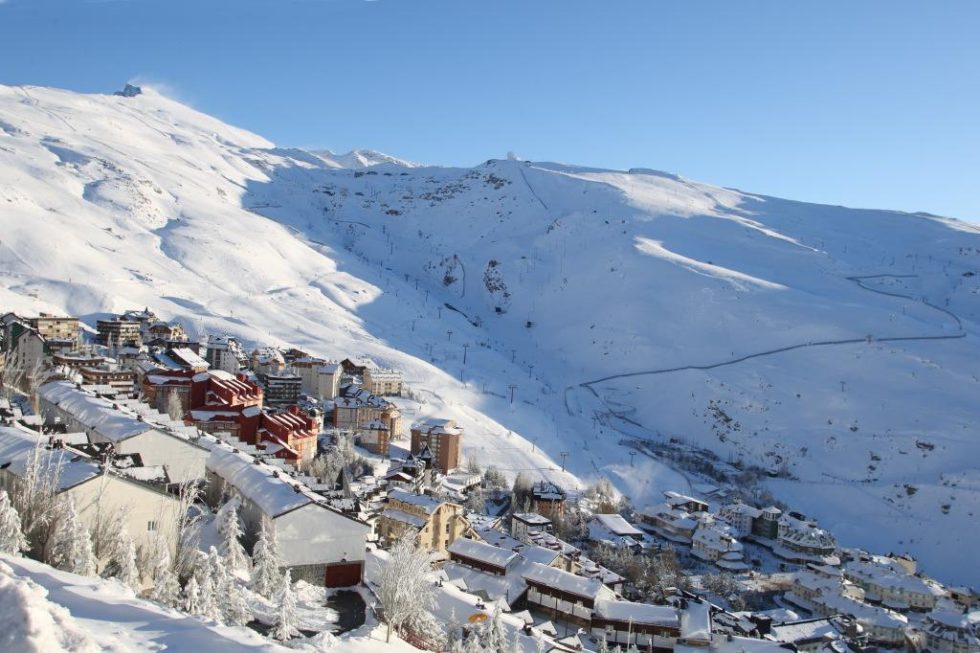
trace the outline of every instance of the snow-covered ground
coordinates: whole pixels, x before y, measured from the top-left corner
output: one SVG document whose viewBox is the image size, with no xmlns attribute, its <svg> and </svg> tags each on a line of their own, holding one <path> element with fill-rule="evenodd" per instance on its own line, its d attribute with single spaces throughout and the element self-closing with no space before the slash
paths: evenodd
<svg viewBox="0 0 980 653">
<path fill-rule="evenodd" d="M 259 651 L 271 653 L 288 650 L 245 628 L 218 626 L 134 597 L 132 591 L 117 582 L 83 577 L 60 571 L 28 559 L 0 555 L 0 643 L 6 643 L 5 650 L 27 653 L 58 653 L 62 651 L 76 653 L 133 653 L 157 650 L 180 652 L 201 651 L 228 652 Z"/>
<path fill-rule="evenodd" d="M 334 651 L 338 653 L 405 653 L 418 650 L 394 637 L 385 643 L 385 629 L 372 620 L 363 627 L 337 638 L 325 633 L 310 638 L 296 637 L 286 648 L 244 627 L 222 626 L 134 597 L 133 592 L 116 581 L 85 577 L 57 570 L 36 561 L 0 554 L 0 650 L 21 653 L 144 653 L 148 651 L 167 651 L 171 653 L 240 653 L 253 652 L 270 653 Z M 301 605 L 306 593 L 315 592 L 315 588 L 299 583 Z M 312 620 L 312 611 L 302 610 L 304 621 Z"/>
<path fill-rule="evenodd" d="M 720 459 L 788 471 L 797 479 L 769 482 L 776 495 L 836 531 L 844 545 L 913 552 L 926 572 L 951 582 L 980 583 L 980 571 L 964 543 L 980 538 L 977 315 L 980 310 L 980 232 L 974 226 L 939 217 L 806 204 L 719 188 L 648 170 L 615 171 L 507 160 L 461 169 L 414 166 L 370 151 L 341 156 L 284 149 L 149 91 L 135 98 L 83 95 L 42 88 L 0 87 L 0 306 L 5 310 L 71 312 L 91 322 L 106 313 L 147 306 L 197 332 L 229 332 L 255 343 L 297 346 L 325 356 L 363 355 L 404 371 L 415 397 L 401 401 L 409 419 L 436 414 L 453 418 L 465 428 L 464 453 L 512 472 L 526 470 L 574 487 L 606 474 L 639 505 L 658 498 L 663 489 L 687 490 L 685 476 L 650 458 L 631 460 L 621 437 L 670 438 L 716 451 Z"/>
</svg>

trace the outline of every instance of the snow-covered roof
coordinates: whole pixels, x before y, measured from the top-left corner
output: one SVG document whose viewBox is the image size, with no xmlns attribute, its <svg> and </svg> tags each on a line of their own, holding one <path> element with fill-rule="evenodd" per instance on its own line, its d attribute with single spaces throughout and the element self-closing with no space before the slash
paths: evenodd
<svg viewBox="0 0 980 653">
<path fill-rule="evenodd" d="M 254 457 L 242 452 L 236 452 L 229 446 L 222 444 L 215 444 L 206 462 L 206 468 L 217 475 L 236 488 L 241 495 L 255 503 L 266 515 L 274 517 L 313 502 L 317 495 L 298 482 L 291 479 L 287 481 L 284 473 L 271 466 L 257 461 Z"/>
<path fill-rule="evenodd" d="M 441 504 L 446 503 L 432 496 L 414 494 L 401 489 L 393 489 L 388 494 L 389 499 L 405 503 L 420 508 L 428 514 L 432 514 Z"/>
<path fill-rule="evenodd" d="M 393 508 L 387 508 L 382 512 L 382 516 L 390 519 L 404 523 L 417 528 L 421 528 L 425 527 L 427 520 L 417 515 Z"/>
<path fill-rule="evenodd" d="M 850 578 L 860 582 L 865 582 L 879 588 L 923 595 L 942 595 L 942 589 L 932 585 L 923 579 L 908 573 L 896 563 L 883 563 L 877 559 L 875 560 L 856 560 L 847 563 L 844 568 L 845 574 Z"/>
<path fill-rule="evenodd" d="M 706 602 L 697 602 L 691 601 L 686 608 L 682 611 L 680 619 L 681 633 L 681 637 L 686 640 L 701 641 L 711 642 L 711 634 L 710 605 Z"/>
<path fill-rule="evenodd" d="M 465 538 L 457 538 L 447 549 L 449 553 L 487 564 L 501 569 L 506 568 L 519 554 L 492 545 Z"/>
<path fill-rule="evenodd" d="M 4 469 L 19 478 L 24 478 L 31 461 L 37 454 L 42 472 L 47 479 L 57 474 L 59 492 L 68 489 L 100 475 L 101 467 L 89 458 L 72 451 L 61 448 L 47 448 L 47 437 L 37 437 L 28 432 L 9 427 L 0 427 L 0 469 Z"/>
<path fill-rule="evenodd" d="M 523 572 L 524 579 L 529 582 L 557 589 L 563 592 L 591 600 L 597 600 L 605 595 L 613 596 L 612 592 L 602 584 L 600 580 L 586 578 L 555 568 L 535 563 L 531 563 Z"/>
<path fill-rule="evenodd" d="M 519 574 L 508 574 L 503 576 L 482 571 L 456 563 L 450 562 L 445 564 L 442 570 L 446 575 L 450 582 L 459 586 L 459 580 L 464 584 L 468 592 L 476 594 L 485 594 L 487 600 L 492 601 L 502 600 L 508 604 L 514 603 L 523 595 L 527 588 L 526 584 Z"/>
<path fill-rule="evenodd" d="M 527 513 L 514 513 L 513 518 L 528 525 L 541 526 L 547 525 L 553 523 L 550 519 L 537 513 L 529 512 Z"/>
<path fill-rule="evenodd" d="M 838 637 L 839 631 L 828 618 L 817 618 L 773 625 L 770 630 L 770 638 L 776 641 L 788 643 L 794 643 L 808 640 L 831 639 Z"/>
<path fill-rule="evenodd" d="M 628 522 L 620 514 L 597 514 L 593 517 L 600 522 L 607 530 L 616 535 L 623 536 L 642 536 L 644 533 Z"/>
<path fill-rule="evenodd" d="M 171 350 L 172 357 L 175 356 L 188 367 L 195 368 L 202 368 L 207 369 L 209 365 L 206 361 L 190 348 L 184 347 L 178 347 Z"/>
<path fill-rule="evenodd" d="M 721 510 L 722 515 L 730 514 L 733 515 L 744 515 L 754 519 L 760 517 L 762 514 L 762 510 L 741 502 L 736 502 L 725 506 Z"/>
<path fill-rule="evenodd" d="M 87 394 L 64 380 L 43 385 L 37 390 L 40 397 L 72 416 L 76 420 L 108 440 L 114 442 L 119 442 L 153 429 L 155 426 L 114 408 L 112 402 Z"/>
<path fill-rule="evenodd" d="M 631 620 L 635 624 L 652 624 L 680 627 L 680 617 L 677 608 L 670 606 L 661 606 L 617 600 L 600 600 L 595 603 L 595 614 L 603 619 L 627 622 Z"/>
<path fill-rule="evenodd" d="M 560 557 L 560 552 L 535 545 L 526 545 L 519 549 L 520 555 L 529 562 L 550 566 L 556 558 Z"/>
</svg>

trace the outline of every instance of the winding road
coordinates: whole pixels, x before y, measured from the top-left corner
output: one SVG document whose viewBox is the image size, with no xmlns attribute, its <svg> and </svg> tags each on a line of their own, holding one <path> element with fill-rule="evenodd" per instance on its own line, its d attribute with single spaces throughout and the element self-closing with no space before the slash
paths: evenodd
<svg viewBox="0 0 980 653">
<path fill-rule="evenodd" d="M 652 375 L 660 375 L 691 370 L 708 370 L 736 364 L 750 360 L 806 348 L 851 345 L 871 341 L 888 342 L 941 340 L 960 339 L 966 336 L 961 319 L 955 314 L 947 309 L 935 305 L 920 297 L 882 290 L 870 287 L 863 282 L 868 279 L 891 278 L 913 278 L 919 275 L 903 275 L 880 274 L 876 275 L 852 276 L 845 278 L 867 291 L 886 296 L 916 301 L 943 314 L 956 324 L 957 333 L 951 334 L 890 336 L 876 337 L 872 335 L 861 338 L 856 338 L 813 341 L 767 350 L 704 365 L 689 365 L 611 375 L 577 384 L 588 389 L 598 397 L 598 395 L 591 386 L 615 379 Z M 569 386 L 566 390 L 570 389 L 575 386 Z"/>
</svg>

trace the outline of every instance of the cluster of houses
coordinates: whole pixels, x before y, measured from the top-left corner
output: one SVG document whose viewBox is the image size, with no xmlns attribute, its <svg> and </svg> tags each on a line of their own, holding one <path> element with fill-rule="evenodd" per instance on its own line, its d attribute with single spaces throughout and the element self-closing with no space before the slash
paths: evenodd
<svg viewBox="0 0 980 653">
<path fill-rule="evenodd" d="M 295 349 L 246 348 L 232 336 L 211 336 L 203 343 L 192 342 L 182 328 L 142 309 L 99 321 L 91 334 L 74 318 L 44 315 L 25 319 L 9 313 L 0 318 L 4 381 L 34 395 L 36 415 L 24 415 L 11 402 L 0 401 L 0 488 L 16 489 L 41 460 L 63 494 L 73 497 L 80 519 L 92 529 L 113 514 L 139 547 L 176 546 L 175 524 L 181 487 L 196 484 L 212 509 L 236 499 L 249 548 L 264 527 L 275 526 L 284 562 L 296 578 L 333 588 L 361 583 L 368 548 L 387 547 L 408 533 L 430 554 L 440 580 L 536 625 L 562 623 L 578 632 L 559 649 L 594 648 L 581 637 L 648 651 L 692 653 L 778 653 L 777 649 L 827 653 L 905 648 L 936 653 L 980 652 L 980 597 L 973 589 L 948 589 L 918 573 L 913 559 L 842 550 L 830 533 L 799 512 L 735 502 L 721 503 L 667 491 L 662 502 L 631 513 L 591 514 L 586 537 L 569 542 L 559 537 L 557 525 L 565 519 L 569 493 L 548 479 L 535 481 L 519 506 L 509 492 L 499 511 L 468 509 L 468 496 L 484 482 L 480 474 L 459 469 L 464 430 L 451 419 L 426 418 L 410 425 L 408 451 L 392 446 L 404 429 L 397 398 L 404 391 L 400 374 L 361 360 L 332 362 Z M 634 602 L 624 577 L 590 558 L 591 547 L 600 543 L 635 556 L 663 546 L 684 549 L 695 560 L 732 574 L 758 574 L 760 551 L 778 561 L 788 579 L 780 594 L 782 610 L 735 613 L 687 591 L 668 592 L 663 605 Z M 348 433 L 373 462 L 370 470 L 341 469 L 337 478 L 314 478 L 308 470 L 331 431 Z"/>
</svg>

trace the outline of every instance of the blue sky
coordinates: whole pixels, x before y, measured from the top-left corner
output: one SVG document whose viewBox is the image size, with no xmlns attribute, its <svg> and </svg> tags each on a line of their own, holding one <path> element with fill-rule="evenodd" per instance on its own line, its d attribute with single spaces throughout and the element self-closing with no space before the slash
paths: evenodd
<svg viewBox="0 0 980 653">
<path fill-rule="evenodd" d="M 755 192 L 824 203 L 928 211 L 980 222 L 980 2 L 822 1 L 493 0 L 235 0 L 0 0 L 0 83 L 50 85 L 82 91 L 108 92 L 133 79 L 157 82 L 197 108 L 285 145 L 349 149 L 364 146 L 425 163 L 469 165 L 513 151 L 525 158 L 619 168 L 649 167 Z"/>
</svg>

